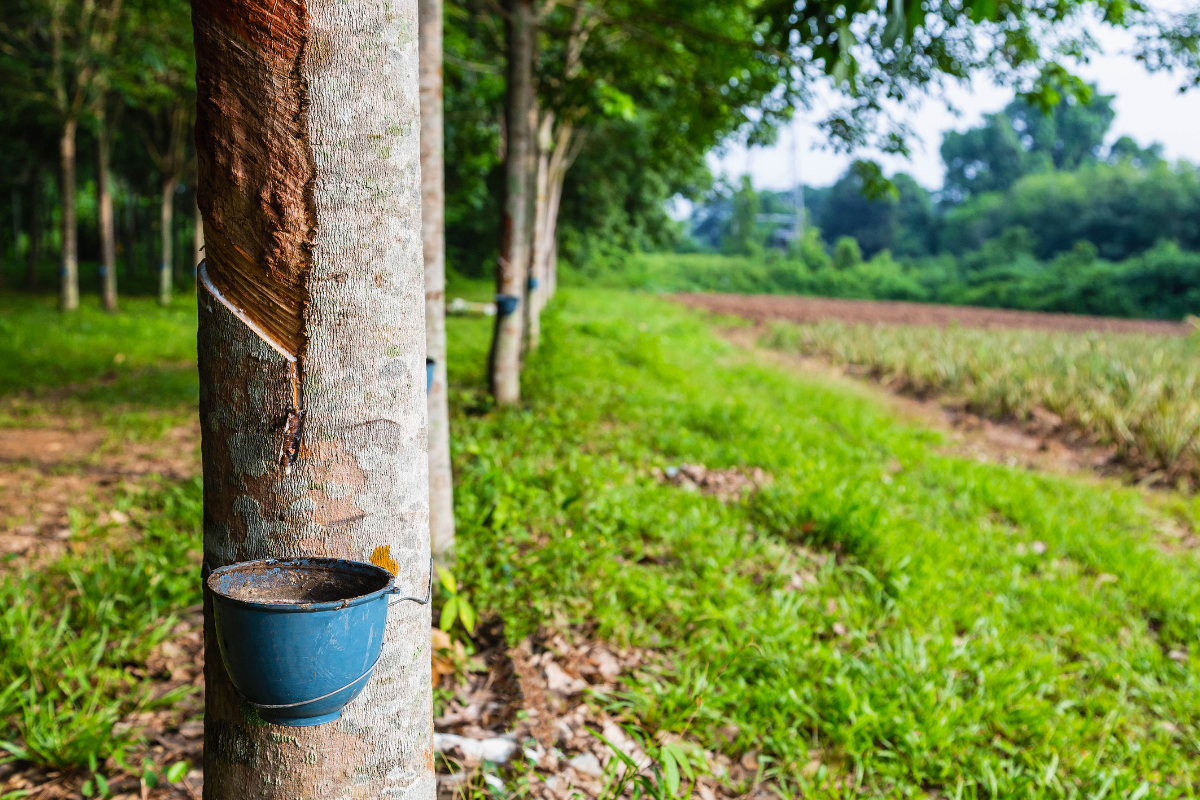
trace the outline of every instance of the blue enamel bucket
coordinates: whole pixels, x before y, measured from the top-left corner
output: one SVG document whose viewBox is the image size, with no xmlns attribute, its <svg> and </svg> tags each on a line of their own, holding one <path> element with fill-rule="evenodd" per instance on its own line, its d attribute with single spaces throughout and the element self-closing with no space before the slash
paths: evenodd
<svg viewBox="0 0 1200 800">
<path fill-rule="evenodd" d="M 215 628 L 221 657 L 235 690 L 267 722 L 290 726 L 311 726 L 338 720 L 343 707 L 363 690 L 381 654 L 390 596 L 399 592 L 389 571 L 369 563 L 327 558 L 247 561 L 214 570 L 205 582 L 212 595 Z M 396 598 L 428 604 L 432 586 L 432 570 L 426 598 Z"/>
<path fill-rule="evenodd" d="M 499 316 L 507 316 L 512 314 L 516 309 L 519 302 L 519 298 L 513 295 L 501 294 L 496 294 L 495 301 Z"/>
</svg>

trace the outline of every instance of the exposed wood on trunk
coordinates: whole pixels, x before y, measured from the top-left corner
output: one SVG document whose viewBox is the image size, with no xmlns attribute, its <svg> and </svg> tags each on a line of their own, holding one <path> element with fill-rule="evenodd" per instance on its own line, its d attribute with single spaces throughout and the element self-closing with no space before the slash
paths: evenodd
<svg viewBox="0 0 1200 800">
<path fill-rule="evenodd" d="M 111 178 L 109 173 L 110 147 L 108 124 L 101 104 L 96 113 L 98 120 L 96 135 L 97 163 L 97 186 L 98 220 L 101 249 L 102 289 L 102 303 L 106 311 L 117 311 L 117 278 L 115 260 L 115 226 L 112 201 Z"/>
<path fill-rule="evenodd" d="M 211 280 L 287 351 L 296 355 L 304 349 L 303 330 L 307 291 L 303 282 L 312 258 L 314 163 L 307 132 L 309 107 L 307 79 L 303 71 L 306 47 L 317 47 L 307 58 L 324 59 L 323 42 L 308 43 L 309 10 L 298 0 L 251 0 L 242 4 L 221 0 L 193 0 L 193 20 L 198 54 L 215 66 L 196 77 L 198 94 L 196 136 L 200 175 L 199 205 L 205 218 L 205 242 Z M 256 76 L 258 83 L 247 83 L 243 76 Z"/>
<path fill-rule="evenodd" d="M 455 533 L 449 436 L 448 390 L 446 368 L 445 291 L 445 217 L 442 44 L 443 40 L 443 10 L 441 0 L 418 0 L 421 126 L 422 221 L 424 264 L 426 342 L 427 357 L 434 361 L 433 381 L 428 391 L 430 529 L 433 555 L 442 564 L 452 560 Z"/>
<path fill-rule="evenodd" d="M 491 355 L 491 389 L 496 402 L 501 405 L 515 404 L 520 399 L 520 365 L 524 311 L 523 306 L 529 262 L 531 166 L 533 139 L 531 120 L 535 102 L 532 69 L 535 28 L 533 4 L 530 0 L 507 0 L 507 29 L 506 148 L 506 177 L 497 274 L 497 293 L 517 298 L 517 308 L 510 314 L 497 313 Z"/>
<path fill-rule="evenodd" d="M 204 476 L 204 553 L 210 567 L 267 556 L 319 555 L 388 563 L 400 586 L 422 592 L 429 577 L 429 541 L 424 308 L 422 275 L 416 1 L 382 5 L 363 0 L 318 0 L 305 7 L 294 0 L 193 0 L 197 61 L 200 206 L 205 217 L 206 271 L 237 313 L 200 288 L 199 358 Z M 402 602 L 389 611 L 383 654 L 364 693 L 345 708 L 339 722 L 306 728 L 284 728 L 264 723 L 231 692 L 213 636 L 211 607 L 206 608 L 205 800 L 369 798 L 432 800 L 434 791 L 429 607 Z M 306 410 L 304 437 L 290 470 L 276 460 L 298 404 Z M 287 357 L 242 320 L 250 318 L 297 356 Z"/>
<path fill-rule="evenodd" d="M 61 245 L 59 309 L 66 311 L 76 310 L 79 305 L 76 204 L 76 144 L 77 120 L 72 116 L 63 124 L 60 140 L 61 201 Z"/>
</svg>

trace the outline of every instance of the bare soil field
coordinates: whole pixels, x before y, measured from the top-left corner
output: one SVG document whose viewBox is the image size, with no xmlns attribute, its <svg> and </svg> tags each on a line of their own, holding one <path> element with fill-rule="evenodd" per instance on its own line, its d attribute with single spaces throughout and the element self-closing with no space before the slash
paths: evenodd
<svg viewBox="0 0 1200 800">
<path fill-rule="evenodd" d="M 830 319 L 872 325 L 915 325 L 945 327 L 955 323 L 964 327 L 987 329 L 1001 328 L 1055 330 L 1080 332 L 1091 331 L 1176 336 L 1187 336 L 1192 329 L 1188 323 L 1154 320 L 1127 319 L 961 306 L 953 306 L 894 301 L 873 301 L 791 296 L 712 294 L 676 294 L 673 299 L 687 306 L 704 309 L 714 313 L 737 316 L 756 321 L 781 320 L 799 323 L 812 323 Z"/>
</svg>

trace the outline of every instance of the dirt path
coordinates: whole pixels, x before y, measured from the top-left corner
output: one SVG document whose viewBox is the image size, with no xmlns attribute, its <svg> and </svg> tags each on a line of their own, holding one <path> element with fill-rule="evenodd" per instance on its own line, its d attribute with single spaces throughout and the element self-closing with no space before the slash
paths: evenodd
<svg viewBox="0 0 1200 800">
<path fill-rule="evenodd" d="M 39 419 L 48 426 L 33 428 L 0 428 L 0 574 L 59 555 L 70 546 L 80 524 L 113 525 L 120 527 L 130 520 L 121 512 L 112 508 L 114 496 L 144 480 L 160 478 L 177 481 L 199 474 L 199 431 L 197 425 L 181 425 L 168 429 L 161 437 L 146 441 L 134 440 L 106 431 L 99 420 L 82 420 L 64 417 Z"/>
<path fill-rule="evenodd" d="M 1186 336 L 1193 330 L 1190 324 L 1155 320 L 1122 319 L 1079 315 L 889 301 L 871 301 L 789 296 L 712 294 L 676 294 L 671 299 L 688 306 L 705 309 L 713 313 L 733 315 L 760 322 L 771 320 L 811 323 L 832 319 L 853 323 L 877 325 L 915 325 L 944 327 L 956 323 L 962 326 L 987 329 L 1004 328 L 1151 334 L 1167 336 Z"/>
</svg>

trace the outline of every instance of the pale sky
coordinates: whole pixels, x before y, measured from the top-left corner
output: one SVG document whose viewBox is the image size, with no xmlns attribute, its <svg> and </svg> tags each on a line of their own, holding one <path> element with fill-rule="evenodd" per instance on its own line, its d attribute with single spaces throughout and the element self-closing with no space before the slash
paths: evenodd
<svg viewBox="0 0 1200 800">
<path fill-rule="evenodd" d="M 1093 31 L 1106 52 L 1076 69 L 1081 78 L 1098 83 L 1100 93 L 1116 95 L 1113 104 L 1116 115 L 1106 140 L 1106 145 L 1127 134 L 1142 146 L 1161 141 L 1168 160 L 1184 159 L 1200 164 L 1200 88 L 1179 95 L 1180 77 L 1166 73 L 1150 74 L 1128 54 L 1135 41 L 1131 33 L 1104 28 Z M 962 130 L 979 125 L 984 115 L 1000 111 L 1013 97 L 1012 90 L 999 88 L 984 76 L 966 86 L 955 84 L 946 93 L 959 112 L 958 117 L 939 100 L 927 99 L 917 112 L 904 115 L 922 141 L 913 141 L 911 160 L 865 152 L 861 155 L 878 159 L 889 175 L 904 170 L 929 189 L 941 188 L 944 172 L 938 149 L 947 130 Z M 808 119 L 801 118 L 769 148 L 754 148 L 749 152 L 741 145 L 731 146 L 724 154 L 710 153 L 709 164 L 715 174 L 724 173 L 732 177 L 750 173 L 755 188 L 778 190 L 793 187 L 793 139 L 799 133 L 799 178 L 810 186 L 830 185 L 843 173 L 853 157 L 819 149 L 822 136 L 812 121 L 819 118 L 819 107 Z"/>
</svg>

